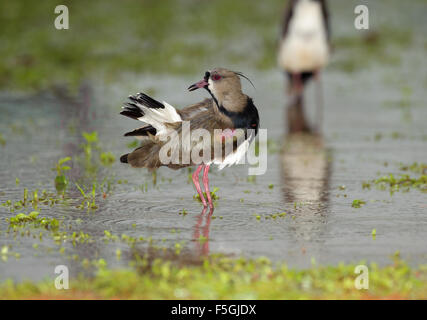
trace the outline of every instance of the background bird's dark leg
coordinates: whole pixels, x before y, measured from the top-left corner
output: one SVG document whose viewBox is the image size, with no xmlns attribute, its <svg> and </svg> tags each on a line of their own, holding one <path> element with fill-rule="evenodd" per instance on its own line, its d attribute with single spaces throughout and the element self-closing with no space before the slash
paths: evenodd
<svg viewBox="0 0 427 320">
<path fill-rule="evenodd" d="M 324 107 L 323 103 L 323 91 L 320 74 L 320 71 L 316 71 L 315 73 L 314 71 L 314 77 L 316 81 L 316 99 L 317 103 L 316 114 L 316 130 L 319 134 L 322 132 L 323 120 L 323 111 Z"/>
<path fill-rule="evenodd" d="M 208 174 L 210 167 L 210 165 L 204 165 L 203 178 L 203 182 L 205 190 L 209 205 L 210 208 L 213 208 L 213 205 L 211 196 L 209 188 L 209 179 Z"/>
<path fill-rule="evenodd" d="M 303 90 L 302 75 L 301 73 L 292 73 L 292 86 L 291 93 L 298 95 L 301 95 Z"/>
<path fill-rule="evenodd" d="M 198 193 L 202 202 L 204 207 L 207 207 L 207 204 L 200 186 L 199 177 L 200 172 L 202 169 L 203 165 L 199 165 L 195 171 L 192 175 L 192 179 Z"/>
</svg>

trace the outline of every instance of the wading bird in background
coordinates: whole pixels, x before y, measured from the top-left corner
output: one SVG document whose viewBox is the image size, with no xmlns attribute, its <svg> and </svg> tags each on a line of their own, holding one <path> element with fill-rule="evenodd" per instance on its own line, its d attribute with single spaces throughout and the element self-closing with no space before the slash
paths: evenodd
<svg viewBox="0 0 427 320">
<path fill-rule="evenodd" d="M 330 52 L 330 33 L 328 12 L 326 0 L 290 0 L 289 4 L 285 12 L 278 55 L 278 65 L 285 73 L 288 79 L 289 87 L 287 91 L 291 99 L 290 105 L 288 108 L 288 123 L 289 133 L 297 132 L 310 131 L 309 127 L 304 117 L 303 98 L 303 94 L 304 88 L 308 80 L 314 76 L 317 80 L 318 86 L 318 97 L 317 120 L 319 128 L 321 126 L 322 106 L 322 102 L 319 73 L 328 63 Z"/>
<path fill-rule="evenodd" d="M 142 139 L 142 145 L 131 153 L 123 155 L 120 159 L 122 163 L 128 163 L 133 167 L 142 167 L 153 169 L 164 166 L 174 169 L 198 165 L 192 176 L 194 184 L 204 206 L 214 208 L 209 188 L 209 179 L 208 174 L 211 164 L 217 164 L 220 169 L 238 163 L 245 154 L 258 131 L 259 123 L 259 117 L 258 112 L 251 98 L 242 92 L 240 77 L 246 77 L 242 74 L 222 68 L 216 68 L 206 72 L 202 80 L 188 87 L 189 92 L 203 87 L 209 92 L 211 98 L 179 110 L 165 102 L 161 103 L 142 93 L 131 96 L 120 114 L 146 123 L 146 125 L 125 134 L 125 136 L 136 136 Z M 197 129 L 206 129 L 212 139 L 208 141 L 192 141 L 188 148 L 197 150 L 198 155 L 209 155 L 208 162 L 195 163 L 193 158 L 183 162 L 183 152 L 185 147 L 182 142 L 192 140 L 188 136 Z M 171 147 L 170 154 L 177 155 L 177 159 L 168 163 L 161 161 L 160 151 L 167 144 Z M 203 183 L 207 199 L 206 203 L 199 181 L 199 174 L 203 168 Z M 220 153 L 213 151 L 217 142 L 211 140 L 219 141 L 222 148 Z M 187 133 L 183 128 L 183 121 L 188 121 L 191 129 Z M 232 148 L 225 148 L 223 141 L 227 139 L 232 142 Z M 215 128 L 223 130 L 220 135 L 214 133 Z"/>
</svg>

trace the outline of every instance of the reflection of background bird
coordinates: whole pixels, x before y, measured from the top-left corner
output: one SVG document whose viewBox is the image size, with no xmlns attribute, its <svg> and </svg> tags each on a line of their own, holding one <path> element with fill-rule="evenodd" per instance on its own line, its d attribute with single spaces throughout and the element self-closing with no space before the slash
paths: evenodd
<svg viewBox="0 0 427 320">
<path fill-rule="evenodd" d="M 282 157 L 282 175 L 284 183 L 283 189 L 286 202 L 294 202 L 298 208 L 298 218 L 293 226 L 295 232 L 298 238 L 306 240 L 312 239 L 318 237 L 324 230 L 325 222 L 327 218 L 326 214 L 329 201 L 328 191 L 331 168 L 331 163 L 328 156 L 328 151 L 325 147 L 322 137 L 308 134 L 293 134 L 287 136 L 283 150 Z"/>
<path fill-rule="evenodd" d="M 304 117 L 302 98 L 304 87 L 308 80 L 314 76 L 318 79 L 320 70 L 325 67 L 329 59 L 329 24 L 328 13 L 325 0 L 291 0 L 287 8 L 285 13 L 281 38 L 278 56 L 278 61 L 279 67 L 285 71 L 289 80 L 289 86 L 288 93 L 293 97 L 288 114 L 289 132 L 310 131 Z M 319 109 L 321 101 L 321 97 L 318 97 Z M 321 86 L 319 80 L 317 85 Z M 321 110 L 318 110 L 320 116 Z"/>
</svg>

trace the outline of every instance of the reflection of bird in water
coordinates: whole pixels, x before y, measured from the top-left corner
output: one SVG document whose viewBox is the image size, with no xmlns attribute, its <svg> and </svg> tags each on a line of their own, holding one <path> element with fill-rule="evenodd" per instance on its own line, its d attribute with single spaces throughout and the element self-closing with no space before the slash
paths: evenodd
<svg viewBox="0 0 427 320">
<path fill-rule="evenodd" d="M 213 208 L 206 214 L 207 209 L 208 208 L 204 207 L 201 213 L 197 218 L 196 224 L 194 228 L 193 240 L 195 241 L 196 245 L 197 255 L 203 255 L 207 256 L 209 253 L 209 235 L 211 219 L 213 212 Z M 206 223 L 202 227 L 203 219 L 206 218 Z M 201 235 L 203 236 L 201 239 Z"/>
<path fill-rule="evenodd" d="M 321 105 L 322 101 L 319 74 L 321 69 L 325 67 L 329 59 L 329 40 L 330 34 L 328 12 L 325 0 L 291 0 L 285 12 L 280 43 L 278 55 L 278 62 L 279 66 L 287 75 L 289 82 L 289 87 L 288 92 L 291 98 L 291 102 L 288 108 L 288 123 L 290 132 L 297 132 L 310 131 L 308 124 L 305 120 L 303 108 L 303 90 L 308 80 L 314 76 L 318 81 L 318 114 L 317 119 L 319 127 L 321 122 Z"/>
<path fill-rule="evenodd" d="M 131 153 L 123 155 L 120 159 L 122 163 L 128 163 L 133 167 L 142 167 L 153 169 L 164 166 L 174 169 L 195 165 L 199 165 L 193 175 L 193 182 L 204 206 L 213 207 L 209 186 L 208 172 L 211 164 L 217 164 L 221 168 L 238 163 L 247 151 L 250 144 L 256 136 L 259 124 L 258 112 L 251 98 L 242 92 L 240 77 L 244 76 L 240 73 L 221 68 L 217 68 L 206 72 L 203 79 L 189 87 L 190 92 L 202 87 L 209 92 L 212 98 L 179 110 L 166 103 L 161 103 L 142 93 L 129 97 L 130 101 L 126 105 L 121 114 L 146 123 L 146 126 L 134 130 L 125 134 L 127 136 L 136 136 L 142 139 L 142 145 Z M 201 129 L 208 134 L 207 141 L 194 141 L 191 136 L 193 132 L 198 132 L 195 137 L 200 138 Z M 161 156 L 163 148 L 170 147 L 164 153 L 169 153 L 173 160 L 165 164 Z M 203 168 L 203 184 L 206 192 L 207 202 L 204 197 L 199 181 L 199 174 Z M 232 142 L 232 148 L 225 147 L 227 140 Z M 214 152 L 217 144 L 223 147 L 218 152 Z M 200 159 L 193 159 L 196 152 Z M 183 159 L 186 152 L 189 159 Z M 191 127 L 185 130 L 184 124 Z M 219 134 L 216 130 L 223 131 Z M 184 145 L 187 140 L 189 145 Z M 199 156 L 202 150 L 203 156 Z"/>
<path fill-rule="evenodd" d="M 330 173 L 330 162 L 327 149 L 325 149 L 322 137 L 314 135 L 306 134 L 289 134 L 286 140 L 282 156 L 282 173 L 284 184 L 283 189 L 286 202 L 295 203 L 297 208 L 295 211 L 297 215 L 297 220 L 294 226 L 297 234 L 304 239 L 312 239 L 322 231 L 322 227 L 326 219 L 326 212 L 328 204 L 328 192 Z"/>
</svg>

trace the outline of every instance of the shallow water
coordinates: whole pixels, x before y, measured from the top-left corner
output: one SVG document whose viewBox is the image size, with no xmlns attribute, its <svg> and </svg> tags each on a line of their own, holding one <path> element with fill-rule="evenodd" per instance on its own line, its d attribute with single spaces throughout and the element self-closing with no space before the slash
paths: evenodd
<svg viewBox="0 0 427 320">
<path fill-rule="evenodd" d="M 54 275 L 54 267 L 59 264 L 68 265 L 73 276 L 84 270 L 81 259 L 105 259 L 110 266 L 127 266 L 131 255 L 130 247 L 122 242 L 104 243 L 104 229 L 118 236 L 125 233 L 129 236 L 151 238 L 167 247 L 174 248 L 177 242 L 181 243 L 186 253 L 197 255 L 219 253 L 250 257 L 264 256 L 300 268 L 309 267 L 314 260 L 321 264 L 334 264 L 341 262 L 373 261 L 382 264 L 390 262 L 390 256 L 399 249 L 402 258 L 415 265 L 427 262 L 427 195 L 415 189 L 405 192 L 390 193 L 373 187 L 369 190 L 362 188 L 362 182 L 377 178 L 379 174 L 399 174 L 399 163 L 427 162 L 427 143 L 426 72 L 413 72 L 427 69 L 423 52 L 417 45 L 403 54 L 404 60 L 396 66 L 371 65 L 368 69 L 350 74 L 335 69 L 325 71 L 322 82 L 325 96 L 323 139 L 290 139 L 285 136 L 285 100 L 282 75 L 278 71 L 263 72 L 244 70 L 256 84 L 256 91 L 245 83 L 245 92 L 252 96 L 260 112 L 262 128 L 268 128 L 268 138 L 279 148 L 286 143 L 287 151 L 268 152 L 268 172 L 248 182 L 247 165 L 211 171 L 211 188 L 218 187 L 218 201 L 212 218 L 202 211 L 202 206 L 192 198 L 195 192 L 188 178 L 188 169 L 176 171 L 161 168 L 154 186 L 151 174 L 142 169 L 133 169 L 116 161 L 110 169 L 103 170 L 99 175 L 115 179 L 114 190 L 105 198 L 97 197 L 98 209 L 88 213 L 71 205 L 39 206 L 41 216 L 67 220 L 74 230 L 91 234 L 94 243 L 72 245 L 68 242 L 62 244 L 66 249 L 62 255 L 59 251 L 60 246 L 47 237 L 41 242 L 33 237 L 8 235 L 6 218 L 20 212 L 10 213 L 8 208 L 0 206 L 0 246 L 9 245 L 10 251 L 20 253 L 20 258 L 8 257 L 7 261 L 0 261 L 0 279 L 37 279 Z M 53 179 L 56 173 L 49 170 L 60 157 L 81 157 L 82 131 L 98 131 L 101 149 L 113 152 L 116 157 L 131 150 L 125 145 L 133 140 L 123 137 L 123 133 L 138 127 L 137 122 L 119 115 L 120 106 L 129 94 L 143 90 L 154 90 L 154 97 L 165 100 L 178 108 L 200 100 L 206 96 L 205 92 L 188 93 L 185 88 L 200 77 L 128 75 L 122 83 L 103 85 L 96 83 L 85 84 L 75 98 L 69 98 L 59 91 L 31 96 L 4 93 L 0 95 L 0 128 L 7 145 L 0 147 L 0 202 L 22 199 L 23 188 L 54 191 Z M 313 123 L 315 115 L 315 85 L 311 84 L 306 97 L 308 117 Z M 387 107 L 400 102 L 404 85 L 412 88 L 409 107 Z M 74 180 L 83 176 L 83 171 L 76 165 L 70 173 Z M 350 207 L 354 199 L 366 200 L 366 204 L 358 209 Z M 265 219 L 269 214 L 288 212 L 284 218 Z M 72 197 L 81 199 L 75 188 L 71 188 Z M 116 259 L 116 249 L 122 249 L 121 260 Z M 209 240 L 203 243 L 197 240 L 201 234 Z M 374 228 L 377 232 L 375 239 L 370 235 Z M 78 254 L 79 260 L 72 260 L 72 254 Z M 118 178 L 128 183 L 117 184 Z M 179 214 L 185 208 L 187 215 Z"/>
</svg>

